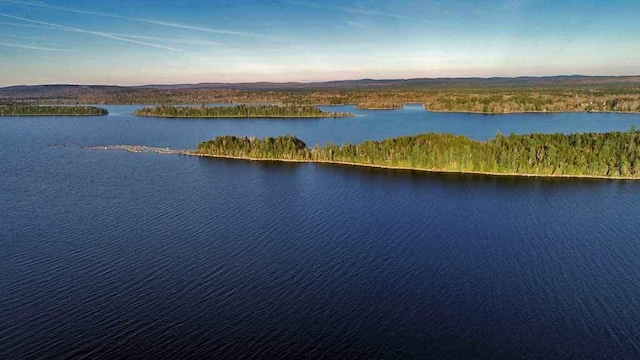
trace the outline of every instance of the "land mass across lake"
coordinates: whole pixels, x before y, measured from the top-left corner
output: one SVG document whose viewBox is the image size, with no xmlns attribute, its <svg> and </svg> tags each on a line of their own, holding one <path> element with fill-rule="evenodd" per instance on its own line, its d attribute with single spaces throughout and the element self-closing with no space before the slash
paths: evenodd
<svg viewBox="0 0 640 360">
<path fill-rule="evenodd" d="M 261 139 L 248 137 L 222 136 L 199 144 L 196 150 L 174 150 L 167 148 L 121 145 L 90 147 L 90 149 L 115 149 L 131 151 L 261 161 L 305 162 L 421 171 L 494 175 L 500 176 L 559 177 L 618 179 L 640 179 L 640 132 L 633 127 L 630 131 L 619 132 L 571 134 L 558 134 L 498 135 L 489 141 L 481 142 L 449 134 L 422 134 L 354 144 L 315 146 L 311 149 L 301 140 L 293 136 L 269 137 Z"/>
<path fill-rule="evenodd" d="M 595 76 L 547 76 L 549 77 L 416 79 L 376 80 L 369 79 L 315 83 L 240 83 L 236 84 L 214 83 L 167 85 L 123 86 L 79 85 L 53 85 L 19 86 L 0 88 L 0 101 L 48 104 L 205 104 L 237 103 L 241 104 L 324 105 L 354 105 L 363 109 L 380 108 L 374 104 L 394 104 L 419 103 L 432 112 L 464 112 L 484 114 L 522 113 L 533 112 L 617 112 L 640 113 L 640 76 L 599 77 Z"/>
</svg>

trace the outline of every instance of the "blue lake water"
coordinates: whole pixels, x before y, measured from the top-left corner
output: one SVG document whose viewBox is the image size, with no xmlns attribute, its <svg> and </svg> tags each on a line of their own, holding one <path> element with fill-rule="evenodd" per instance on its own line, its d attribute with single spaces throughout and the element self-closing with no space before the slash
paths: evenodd
<svg viewBox="0 0 640 360">
<path fill-rule="evenodd" d="M 619 114 L 543 114 L 493 116 L 427 113 L 418 105 L 395 111 L 359 111 L 346 106 L 326 110 L 356 112 L 358 116 L 344 119 L 184 120 L 130 117 L 133 106 L 108 106 L 111 116 L 94 118 L 62 117 L 0 118 L 0 359 L 85 358 L 364 358 L 634 359 L 640 355 L 640 182 L 561 179 L 530 179 L 428 174 L 308 164 L 261 163 L 80 149 L 89 145 L 130 144 L 192 148 L 200 141 L 222 134 L 262 136 L 291 133 L 310 143 L 357 141 L 426 132 L 451 132 L 482 140 L 501 133 L 608 131 L 640 126 L 640 116 Z"/>
</svg>

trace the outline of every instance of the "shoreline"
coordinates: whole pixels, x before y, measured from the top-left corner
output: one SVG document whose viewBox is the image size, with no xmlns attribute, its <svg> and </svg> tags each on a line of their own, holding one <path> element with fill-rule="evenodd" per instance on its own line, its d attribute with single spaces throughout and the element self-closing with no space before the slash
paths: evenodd
<svg viewBox="0 0 640 360">
<path fill-rule="evenodd" d="M 254 119 L 274 118 L 277 119 L 281 118 L 290 119 L 316 119 L 335 118 L 354 117 L 355 114 L 331 116 L 178 116 L 158 115 L 154 115 L 138 114 L 132 113 L 132 115 L 142 117 L 168 118 L 181 119 L 181 118 L 188 119 L 220 119 L 231 118 Z"/>
<path fill-rule="evenodd" d="M 150 153 L 162 155 L 180 155 L 194 157 L 224 159 L 245 161 L 262 162 L 305 163 L 334 165 L 402 171 L 412 171 L 428 173 L 494 176 L 511 177 L 536 178 L 554 178 L 577 179 L 616 180 L 632 180 L 639 181 L 640 177 L 609 176 L 595 175 L 542 174 L 518 173 L 507 173 L 484 171 L 470 171 L 443 169 L 415 168 L 411 167 L 360 163 L 344 161 L 318 160 L 287 159 L 281 158 L 257 158 L 241 156 L 205 154 L 199 153 L 195 150 L 179 150 L 167 148 L 155 147 L 150 147 L 138 145 L 109 145 L 107 146 L 97 146 L 85 147 L 82 149 L 95 150 L 122 150 L 134 153 Z"/>
<path fill-rule="evenodd" d="M 577 113 L 600 113 L 607 114 L 607 113 L 640 115 L 640 111 L 586 111 L 582 110 L 550 111 L 522 111 L 500 112 L 484 112 L 447 110 L 431 110 L 423 106 L 424 110 L 431 113 L 454 113 L 465 114 L 488 115 L 501 115 L 524 114 L 554 114 Z"/>
<path fill-rule="evenodd" d="M 370 110 L 374 111 L 391 110 L 401 110 L 407 105 L 421 105 L 425 111 L 432 113 L 454 113 L 484 115 L 501 115 L 524 114 L 553 114 L 576 113 L 601 113 L 605 114 L 610 113 L 640 115 L 640 111 L 593 110 L 589 111 L 583 110 L 540 111 L 520 111 L 498 112 L 487 112 L 459 110 L 433 110 L 428 108 L 425 103 L 417 102 L 405 102 L 402 107 L 396 108 L 364 108 L 358 107 L 356 103 L 332 104 L 316 104 L 308 105 L 316 107 L 320 106 L 329 107 L 353 106 L 357 110 Z M 351 117 L 358 116 L 354 114 L 336 116 L 223 116 L 210 116 L 206 117 L 198 116 L 177 116 L 155 115 L 131 114 L 135 116 L 166 118 L 330 118 Z M 108 104 L 100 104 L 104 106 L 113 105 L 147 106 L 150 104 L 144 103 L 110 103 Z M 84 106 L 95 105 L 94 103 L 81 104 L 72 103 L 62 105 L 80 105 Z M 230 103 L 228 104 L 263 104 L 258 102 L 247 102 L 245 103 Z M 47 115 L 3 115 L 6 116 L 49 116 Z M 216 104 L 227 105 L 228 103 L 215 103 Z M 87 115 L 90 116 L 104 116 L 102 115 Z M 75 115 L 79 117 L 85 115 Z M 68 115 L 59 115 L 63 117 Z"/>
<path fill-rule="evenodd" d="M 89 117 L 96 116 L 107 116 L 110 114 L 0 114 L 0 117 L 42 117 L 55 116 L 57 117 L 64 116 Z"/>
<path fill-rule="evenodd" d="M 356 105 L 355 109 L 360 110 L 369 110 L 382 111 L 399 110 L 404 108 L 404 107 L 386 108 L 375 108 L 361 107 L 357 107 Z"/>
<path fill-rule="evenodd" d="M 299 163 L 311 163 L 371 168 L 390 170 L 408 171 L 412 171 L 429 173 L 475 175 L 496 176 L 515 177 L 538 178 L 565 178 L 588 179 L 611 180 L 640 180 L 640 177 L 623 177 L 619 176 L 613 177 L 597 175 L 576 175 L 554 174 L 539 174 L 517 173 L 505 173 L 482 171 L 466 171 L 443 169 L 435 169 L 417 168 L 398 166 L 359 163 L 339 161 L 319 160 L 305 160 L 289 159 L 267 158 L 257 158 L 230 156 L 220 155 L 202 154 L 194 153 L 184 153 L 183 155 L 188 156 L 207 157 L 214 158 L 249 161 L 260 162 L 276 162 Z"/>
</svg>

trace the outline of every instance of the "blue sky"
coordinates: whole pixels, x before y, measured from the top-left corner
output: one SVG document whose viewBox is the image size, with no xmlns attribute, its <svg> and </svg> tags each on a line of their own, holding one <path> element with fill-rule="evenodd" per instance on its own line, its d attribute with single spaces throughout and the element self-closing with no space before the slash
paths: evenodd
<svg viewBox="0 0 640 360">
<path fill-rule="evenodd" d="M 222 0 L 164 1 L 118 0 L 99 2 L 86 0 L 0 1 L 0 85 L 62 83 L 131 85 L 169 83 L 283 81 L 315 81 L 368 78 L 388 78 L 549 75 L 566 74 L 611 75 L 640 75 L 640 50 L 636 41 L 640 38 L 640 1 L 570 1 L 534 0 L 420 1 L 406 0 L 388 1 L 366 0 L 339 1 L 275 0 Z"/>
</svg>

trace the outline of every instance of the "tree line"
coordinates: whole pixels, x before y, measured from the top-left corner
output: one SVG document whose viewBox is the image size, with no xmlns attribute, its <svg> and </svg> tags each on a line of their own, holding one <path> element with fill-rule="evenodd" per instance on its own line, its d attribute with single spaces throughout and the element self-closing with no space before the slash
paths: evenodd
<svg viewBox="0 0 640 360">
<path fill-rule="evenodd" d="M 468 94 L 462 93 L 452 93 L 440 95 L 425 102 L 425 108 L 431 111 L 446 112 L 467 112 L 492 114 L 522 112 L 640 112 L 640 97 L 635 94 L 613 94 L 606 92 L 599 93 L 595 92 L 521 92 L 511 92 L 499 93 L 472 93 Z"/>
<path fill-rule="evenodd" d="M 603 111 L 640 112 L 640 88 L 636 83 L 616 86 L 582 86 L 537 88 L 505 87 L 475 88 L 425 88 L 345 89 L 252 90 L 208 89 L 121 89 L 85 90 L 70 94 L 38 98 L 37 102 L 50 104 L 73 103 L 96 104 L 100 103 L 113 104 L 168 104 L 233 103 L 257 104 L 264 103 L 279 104 L 285 106 L 304 105 L 308 106 L 327 105 L 358 104 L 364 108 L 393 104 L 417 103 L 424 104 L 429 111 L 468 112 L 494 114 L 516 112 L 574 112 Z M 6 100 L 24 102 L 37 100 L 35 98 L 8 99 Z"/>
<path fill-rule="evenodd" d="M 10 105 L 0 105 L 0 116 L 65 116 L 63 115 L 72 116 L 92 116 L 107 115 L 108 111 L 102 108 L 90 106 L 44 106 L 20 104 L 19 105 L 14 104 Z"/>
<path fill-rule="evenodd" d="M 631 177 L 640 178 L 640 131 L 632 127 L 631 131 L 621 132 L 569 134 L 498 135 L 486 142 L 473 141 L 463 136 L 432 133 L 386 139 L 381 141 L 366 141 L 362 143 L 337 145 L 330 144 L 308 148 L 303 141 L 293 136 L 269 137 L 261 139 L 246 137 L 222 136 L 199 144 L 196 152 L 202 154 L 259 159 L 276 159 L 338 162 L 418 169 L 467 172 L 481 172 L 501 174 L 522 174 L 545 175 L 620 177 Z"/>
<path fill-rule="evenodd" d="M 357 109 L 376 110 L 391 110 L 400 109 L 404 107 L 403 103 L 381 102 L 361 102 L 363 103 L 358 103 L 356 106 Z"/>
<path fill-rule="evenodd" d="M 273 105 L 248 105 L 224 106 L 203 106 L 165 106 L 147 107 L 136 110 L 133 114 L 142 116 L 171 117 L 221 118 L 309 118 L 340 117 L 353 116 L 349 113 L 335 112 L 326 112 L 314 107 L 308 106 L 299 106 L 291 105 L 287 106 Z"/>
</svg>

